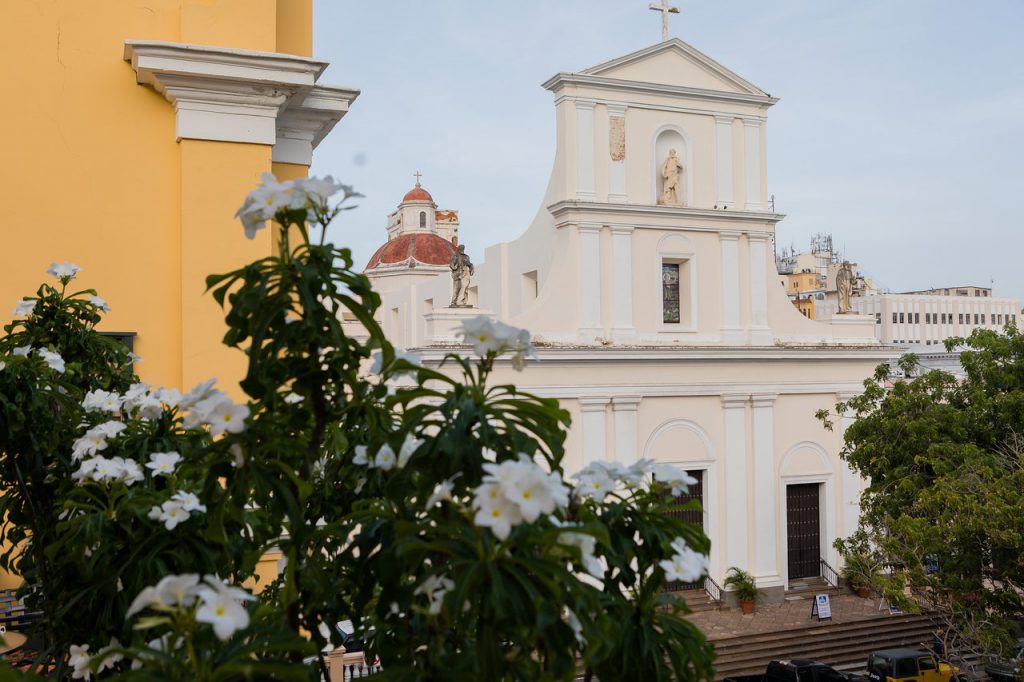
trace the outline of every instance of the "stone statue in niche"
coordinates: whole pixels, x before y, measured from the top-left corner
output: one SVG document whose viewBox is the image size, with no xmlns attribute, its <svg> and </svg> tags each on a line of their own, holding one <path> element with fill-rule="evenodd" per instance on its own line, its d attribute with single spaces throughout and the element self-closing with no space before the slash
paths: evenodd
<svg viewBox="0 0 1024 682">
<path fill-rule="evenodd" d="M 662 194 L 658 202 L 659 204 L 666 205 L 681 206 L 682 204 L 679 195 L 679 182 L 683 167 L 679 158 L 677 157 L 675 149 L 670 149 L 668 156 L 662 165 L 661 170 L 661 174 L 664 181 Z"/>
<path fill-rule="evenodd" d="M 450 262 L 453 284 L 453 293 L 450 307 L 471 307 L 467 301 L 471 276 L 474 274 L 474 267 L 469 256 L 465 252 L 465 245 L 459 245 L 456 252 L 452 256 Z"/>
<path fill-rule="evenodd" d="M 852 305 L 851 300 L 855 276 L 852 270 L 851 264 L 847 261 L 844 261 L 836 275 L 836 284 L 838 295 L 838 310 L 839 314 L 847 314 L 852 312 Z"/>
</svg>

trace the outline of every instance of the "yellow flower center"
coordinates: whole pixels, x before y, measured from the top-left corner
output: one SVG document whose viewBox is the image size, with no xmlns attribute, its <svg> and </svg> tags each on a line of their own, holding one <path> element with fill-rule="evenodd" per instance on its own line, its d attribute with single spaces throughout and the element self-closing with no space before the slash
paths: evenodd
<svg viewBox="0 0 1024 682">
<path fill-rule="evenodd" d="M 219 617 L 221 617 L 225 615 L 225 610 L 222 606 L 218 606 L 215 610 L 215 614 Z"/>
<path fill-rule="evenodd" d="M 500 518 L 502 514 L 501 510 L 497 508 L 493 508 L 491 514 L 492 514 L 492 518 Z"/>
<path fill-rule="evenodd" d="M 530 499 L 531 497 L 531 492 L 528 490 L 524 490 L 522 493 L 522 497 L 525 499 Z"/>
</svg>

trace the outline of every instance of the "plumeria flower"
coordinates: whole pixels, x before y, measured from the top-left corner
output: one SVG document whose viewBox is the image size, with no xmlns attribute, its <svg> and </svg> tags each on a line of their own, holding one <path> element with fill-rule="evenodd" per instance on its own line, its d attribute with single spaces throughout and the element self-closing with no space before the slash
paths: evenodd
<svg viewBox="0 0 1024 682">
<path fill-rule="evenodd" d="M 396 466 L 398 460 L 394 451 L 388 444 L 384 444 L 378 451 L 374 457 L 372 467 L 380 469 L 384 471 L 390 470 Z"/>
<path fill-rule="evenodd" d="M 418 354 L 411 352 L 407 352 L 401 349 L 394 348 L 394 361 L 403 360 L 417 367 L 422 366 L 422 357 Z M 369 371 L 373 374 L 381 374 L 384 369 L 384 355 L 382 351 L 378 350 L 373 352 L 371 366 Z M 412 374 L 417 370 L 414 369 L 410 370 L 396 370 L 391 373 L 396 378 L 404 374 Z"/>
<path fill-rule="evenodd" d="M 578 643 L 581 647 L 585 647 L 587 643 L 586 639 L 583 635 L 581 622 L 574 612 L 570 609 L 566 608 L 565 613 L 566 622 L 571 628 Z"/>
<path fill-rule="evenodd" d="M 397 465 L 400 468 L 404 468 L 415 451 L 425 442 L 416 438 L 409 434 L 407 434 L 401 446 L 398 454 Z"/>
<path fill-rule="evenodd" d="M 125 393 L 123 397 L 123 408 L 130 411 L 134 410 L 139 406 L 140 402 L 146 398 L 150 394 L 151 387 L 145 383 L 139 382 L 131 385 Z"/>
<path fill-rule="evenodd" d="M 116 664 L 124 659 L 124 655 L 120 653 L 114 653 L 113 650 L 122 648 L 121 643 L 115 638 L 111 638 L 110 643 L 105 647 L 101 649 L 97 652 L 96 656 L 100 661 L 99 665 L 97 669 L 97 673 L 101 673 L 108 667 L 113 669 Z"/>
<path fill-rule="evenodd" d="M 155 420 L 160 418 L 163 414 L 163 406 L 156 395 L 150 393 L 140 399 L 136 402 L 136 412 L 139 417 L 146 420 Z"/>
<path fill-rule="evenodd" d="M 295 194 L 303 196 L 307 200 L 319 206 L 326 206 L 328 199 L 339 191 L 344 190 L 344 198 L 363 196 L 352 191 L 352 188 L 335 181 L 333 177 L 329 175 L 321 178 L 317 177 L 301 178 L 294 181 Z"/>
<path fill-rule="evenodd" d="M 80 268 L 75 264 L 67 262 L 59 264 L 54 261 L 47 270 L 47 274 L 55 277 L 63 281 L 69 280 L 75 277 Z"/>
<path fill-rule="evenodd" d="M 181 502 L 172 499 L 166 501 L 159 506 L 154 506 L 148 514 L 149 518 L 163 522 L 167 530 L 173 530 L 176 526 L 189 519 L 189 513 L 185 511 Z"/>
<path fill-rule="evenodd" d="M 210 397 L 214 394 L 220 394 L 213 387 L 218 379 L 212 378 L 199 384 L 181 398 L 179 402 L 179 407 L 185 410 L 190 409 L 202 401 Z"/>
<path fill-rule="evenodd" d="M 602 503 L 609 493 L 614 492 L 616 485 L 616 481 L 604 473 L 594 473 L 590 475 L 577 475 L 577 484 L 573 490 L 580 496 L 592 499 L 598 503 Z"/>
<path fill-rule="evenodd" d="M 144 588 L 135 598 L 125 614 L 125 619 L 129 618 L 147 608 L 156 607 L 170 608 L 180 606 L 190 606 L 196 600 L 196 588 L 199 583 L 199 574 L 166 575 L 154 586 Z"/>
<path fill-rule="evenodd" d="M 36 353 L 50 368 L 59 373 L 63 373 L 65 370 L 65 362 L 59 353 L 44 348 L 36 349 Z"/>
<path fill-rule="evenodd" d="M 149 461 L 145 466 L 153 471 L 153 476 L 168 475 L 172 475 L 177 465 L 181 460 L 181 454 L 173 452 L 155 452 L 150 455 Z"/>
<path fill-rule="evenodd" d="M 93 427 L 86 433 L 94 432 L 108 438 L 116 437 L 128 427 L 123 422 L 112 420 L 108 421 Z"/>
<path fill-rule="evenodd" d="M 13 356 L 27 357 L 32 349 L 31 345 L 24 345 L 26 346 L 15 347 L 11 352 Z"/>
<path fill-rule="evenodd" d="M 78 679 L 91 680 L 91 674 L 90 664 L 91 658 L 88 654 L 89 644 L 82 645 L 71 645 L 69 652 L 69 656 L 68 665 L 72 667 L 72 679 Z"/>
<path fill-rule="evenodd" d="M 659 566 L 665 571 L 666 580 L 670 582 L 679 581 L 687 583 L 694 583 L 708 571 L 708 557 L 693 550 L 687 546 L 684 539 L 678 537 L 671 546 L 675 553 L 670 559 L 659 562 Z"/>
<path fill-rule="evenodd" d="M 105 391 L 99 389 L 87 392 L 82 402 L 82 406 L 87 412 L 98 411 L 104 411 L 114 413 L 119 411 L 123 402 L 123 398 L 118 393 Z"/>
<path fill-rule="evenodd" d="M 14 316 L 28 316 L 32 314 L 38 302 L 37 300 L 25 298 L 17 302 L 12 314 Z"/>
<path fill-rule="evenodd" d="M 174 388 L 167 389 L 161 388 L 155 393 L 156 399 L 165 406 L 170 409 L 178 406 L 181 401 L 183 396 L 179 390 Z"/>
<path fill-rule="evenodd" d="M 262 173 L 261 178 L 261 183 L 248 195 L 234 216 L 242 221 L 247 239 L 254 239 L 257 232 L 265 227 L 266 221 L 273 218 L 283 209 L 293 208 L 292 203 L 293 199 L 294 183 L 289 181 L 281 182 L 271 173 Z"/>
<path fill-rule="evenodd" d="M 447 479 L 437 484 L 431 495 L 427 500 L 425 505 L 425 509 L 430 509 L 445 501 L 451 501 L 454 488 L 454 478 Z"/>
<path fill-rule="evenodd" d="M 493 483 L 480 485 L 475 491 L 473 506 L 476 511 L 474 522 L 477 526 L 490 528 L 492 533 L 500 540 L 507 539 L 512 527 L 522 522 L 522 515 L 517 506 L 502 495 L 499 485 Z"/>
<path fill-rule="evenodd" d="M 205 420 L 210 426 L 211 435 L 216 436 L 225 432 L 232 433 L 239 433 L 245 429 L 244 420 L 250 415 L 250 408 L 246 405 L 236 405 L 230 399 L 226 398 L 217 402 L 209 412 Z"/>
<path fill-rule="evenodd" d="M 105 312 L 109 312 L 110 308 L 107 301 L 101 297 L 94 295 L 88 299 L 90 303 Z"/>
<path fill-rule="evenodd" d="M 117 478 L 128 486 L 145 479 L 142 469 L 137 462 L 119 457 L 114 457 L 112 460 L 118 473 Z"/>
<path fill-rule="evenodd" d="M 246 628 L 250 622 L 248 610 L 241 603 L 245 601 L 255 601 L 254 597 L 244 590 L 226 585 L 213 576 L 206 576 L 204 580 L 207 586 L 201 586 L 197 590 L 201 602 L 196 614 L 196 620 L 201 623 L 207 623 L 212 625 L 216 636 L 222 641 L 227 641 L 237 630 Z"/>
<path fill-rule="evenodd" d="M 671 487 L 671 492 L 673 496 L 679 496 L 687 491 L 689 485 L 695 485 L 698 481 L 677 467 L 667 464 L 657 463 L 651 465 L 650 470 L 654 480 L 658 481 Z"/>
<path fill-rule="evenodd" d="M 502 341 L 497 337 L 494 325 L 489 317 L 481 315 L 463 321 L 460 333 L 465 343 L 470 344 L 477 355 L 484 358 L 490 353 L 498 353 L 502 348 Z"/>
<path fill-rule="evenodd" d="M 357 445 L 354 449 L 353 464 L 359 466 L 370 466 L 370 460 L 368 456 L 368 448 L 364 445 Z"/>
<path fill-rule="evenodd" d="M 605 569 L 602 563 L 595 554 L 596 546 L 596 541 L 594 537 L 588 534 L 572 532 L 564 532 L 559 535 L 558 542 L 560 544 L 577 548 L 581 554 L 581 561 L 585 570 L 594 577 L 600 579 L 604 577 Z"/>
<path fill-rule="evenodd" d="M 427 596 L 429 603 L 428 611 L 430 615 L 439 615 L 443 604 L 443 600 L 446 594 L 452 590 L 455 586 L 454 582 L 446 576 L 431 575 L 414 590 L 414 594 Z"/>
<path fill-rule="evenodd" d="M 290 404 L 297 404 L 303 401 L 304 398 L 300 395 L 293 392 L 289 392 L 289 393 L 285 395 L 283 399 L 285 403 Z"/>
<path fill-rule="evenodd" d="M 207 507 L 200 503 L 199 499 L 194 493 L 180 490 L 173 495 L 170 499 L 179 502 L 182 508 L 186 512 L 197 511 L 206 513 Z"/>
</svg>

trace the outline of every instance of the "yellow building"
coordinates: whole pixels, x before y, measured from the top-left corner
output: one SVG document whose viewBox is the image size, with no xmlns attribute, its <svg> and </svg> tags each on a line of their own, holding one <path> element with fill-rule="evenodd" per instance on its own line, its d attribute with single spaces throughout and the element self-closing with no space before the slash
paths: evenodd
<svg viewBox="0 0 1024 682">
<path fill-rule="evenodd" d="M 237 393 L 246 358 L 222 345 L 223 312 L 205 291 L 205 275 L 229 270 L 273 252 L 272 230 L 263 230 L 250 242 L 233 214 L 264 171 L 286 179 L 306 175 L 314 148 L 346 112 L 359 91 L 316 83 L 328 63 L 312 58 L 312 0 L 13 0 L 0 6 L 3 79 L 10 94 L 2 113 L 4 162 L 0 167 L 0 204 L 6 217 L 0 293 L 0 321 L 7 323 L 15 300 L 34 293 L 51 261 L 71 261 L 82 267 L 77 284 L 98 290 L 112 307 L 100 330 L 132 334 L 134 350 L 145 359 L 136 369 L 146 383 L 186 389 L 214 375 L 226 391 Z M 274 573 L 276 557 L 268 556 L 261 573 Z M 10 586 L 16 579 L 6 575 L 0 586 Z"/>
<path fill-rule="evenodd" d="M 113 308 L 100 329 L 133 334 L 134 350 L 145 359 L 136 369 L 146 383 L 186 388 L 214 375 L 233 392 L 244 366 L 243 354 L 222 347 L 223 313 L 204 291 L 206 274 L 223 272 L 270 253 L 273 247 L 270 229 L 247 241 L 233 213 L 265 170 L 287 178 L 305 175 L 315 146 L 347 110 L 359 91 L 316 84 L 327 63 L 312 57 L 312 0 L 18 0 L 3 3 L 0 16 L 3 74 L 9 97 L 2 113 L 4 136 L 0 199 L 6 215 L 0 303 L 33 294 L 51 261 L 71 261 L 82 267 L 77 283 L 98 290 Z M 0 318 L 10 320 L 10 307 L 2 307 Z"/>
<path fill-rule="evenodd" d="M 795 307 L 808 319 L 814 319 L 814 302 L 815 294 L 825 290 L 818 274 L 810 269 L 794 273 L 779 273 L 780 281 Z"/>
</svg>

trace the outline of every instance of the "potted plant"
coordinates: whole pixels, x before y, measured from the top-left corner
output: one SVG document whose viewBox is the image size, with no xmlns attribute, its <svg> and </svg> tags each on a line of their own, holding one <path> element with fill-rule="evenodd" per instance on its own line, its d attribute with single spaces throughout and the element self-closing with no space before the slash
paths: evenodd
<svg viewBox="0 0 1024 682">
<path fill-rule="evenodd" d="M 756 600 L 761 594 L 752 575 L 746 571 L 734 566 L 729 569 L 727 576 L 724 582 L 726 588 L 732 587 L 744 615 L 753 613 Z"/>
<path fill-rule="evenodd" d="M 866 598 L 870 596 L 871 587 L 876 585 L 880 572 L 880 565 L 876 558 L 869 553 L 853 551 L 843 555 L 844 563 L 842 571 L 842 578 L 846 584 L 862 598 Z"/>
</svg>

